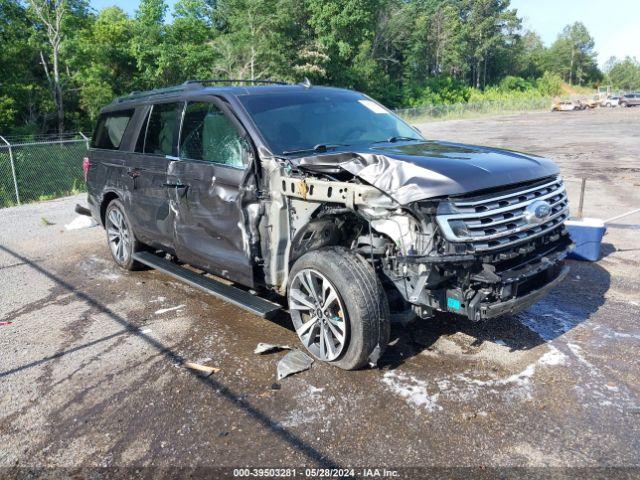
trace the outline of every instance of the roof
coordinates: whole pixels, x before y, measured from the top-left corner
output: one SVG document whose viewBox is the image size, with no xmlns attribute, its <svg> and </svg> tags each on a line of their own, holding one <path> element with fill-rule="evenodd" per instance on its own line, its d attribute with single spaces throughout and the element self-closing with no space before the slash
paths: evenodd
<svg viewBox="0 0 640 480">
<path fill-rule="evenodd" d="M 146 91 L 138 91 L 132 92 L 128 95 L 117 98 L 108 106 L 112 107 L 118 105 L 151 100 L 156 101 L 160 98 L 167 97 L 182 96 L 188 93 L 201 94 L 205 94 L 209 93 L 216 94 L 225 93 L 235 95 L 248 95 L 256 93 L 264 94 L 267 93 L 279 93 L 284 90 L 289 91 L 294 90 L 303 91 L 311 88 L 311 84 L 307 82 L 303 84 L 288 84 L 283 82 L 262 80 L 216 80 L 194 81 L 190 80 L 180 85 Z M 332 87 L 314 87 L 319 88 L 327 89 Z M 229 83 L 233 85 L 223 85 Z"/>
</svg>

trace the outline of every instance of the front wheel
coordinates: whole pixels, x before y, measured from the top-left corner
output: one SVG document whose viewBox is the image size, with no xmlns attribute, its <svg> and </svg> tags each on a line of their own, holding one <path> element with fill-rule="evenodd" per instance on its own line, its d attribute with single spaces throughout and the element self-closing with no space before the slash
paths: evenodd
<svg viewBox="0 0 640 480">
<path fill-rule="evenodd" d="M 386 347 L 389 339 L 389 309 L 386 295 L 374 269 L 361 257 L 344 248 L 332 247 L 309 252 L 296 261 L 290 273 L 288 292 L 289 309 L 296 332 L 306 349 L 316 358 L 346 370 L 358 369 L 369 363 L 375 363 Z"/>
<path fill-rule="evenodd" d="M 141 248 L 134 235 L 128 218 L 125 212 L 124 207 L 120 201 L 116 199 L 111 202 L 107 207 L 105 215 L 105 227 L 107 234 L 108 245 L 114 261 L 121 267 L 127 270 L 137 270 L 141 265 L 133 259 L 133 253 Z"/>
</svg>

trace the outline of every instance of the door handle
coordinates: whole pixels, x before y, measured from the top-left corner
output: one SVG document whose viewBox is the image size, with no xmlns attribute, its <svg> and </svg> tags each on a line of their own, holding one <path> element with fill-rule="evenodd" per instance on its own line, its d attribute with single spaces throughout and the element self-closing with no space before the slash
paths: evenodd
<svg viewBox="0 0 640 480">
<path fill-rule="evenodd" d="M 180 184 L 175 184 L 165 183 L 161 186 L 168 188 L 185 189 L 189 188 L 188 187 L 188 185 Z"/>
<path fill-rule="evenodd" d="M 135 168 L 134 169 L 130 169 L 127 173 L 130 177 L 134 179 L 140 176 L 141 172 L 139 169 Z"/>
</svg>

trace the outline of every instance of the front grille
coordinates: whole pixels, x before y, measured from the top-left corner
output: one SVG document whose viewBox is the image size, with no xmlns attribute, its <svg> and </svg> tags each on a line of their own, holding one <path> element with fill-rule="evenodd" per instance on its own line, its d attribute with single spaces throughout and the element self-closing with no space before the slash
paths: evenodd
<svg viewBox="0 0 640 480">
<path fill-rule="evenodd" d="M 445 238 L 451 242 L 471 244 L 475 251 L 489 251 L 511 246 L 545 234 L 561 226 L 569 215 L 568 201 L 563 181 L 559 177 L 554 179 L 470 198 L 452 199 L 447 206 L 446 212 L 437 214 L 438 224 Z M 526 208 L 538 201 L 545 201 L 549 206 L 548 216 L 530 218 L 534 214 Z"/>
</svg>

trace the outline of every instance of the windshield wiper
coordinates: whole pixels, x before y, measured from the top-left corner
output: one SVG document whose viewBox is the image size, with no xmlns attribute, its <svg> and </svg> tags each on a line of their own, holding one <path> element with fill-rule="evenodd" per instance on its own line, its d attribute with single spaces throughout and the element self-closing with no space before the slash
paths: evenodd
<svg viewBox="0 0 640 480">
<path fill-rule="evenodd" d="M 416 138 L 412 137 L 400 136 L 394 136 L 384 140 L 372 142 L 373 144 L 384 143 L 394 143 L 398 141 L 422 141 L 423 139 Z"/>
<path fill-rule="evenodd" d="M 284 151 L 281 153 L 284 155 L 288 155 L 304 153 L 310 152 L 315 153 L 324 153 L 330 149 L 334 149 L 343 146 L 351 146 L 347 144 L 318 144 L 313 147 L 298 150 Z"/>
</svg>

